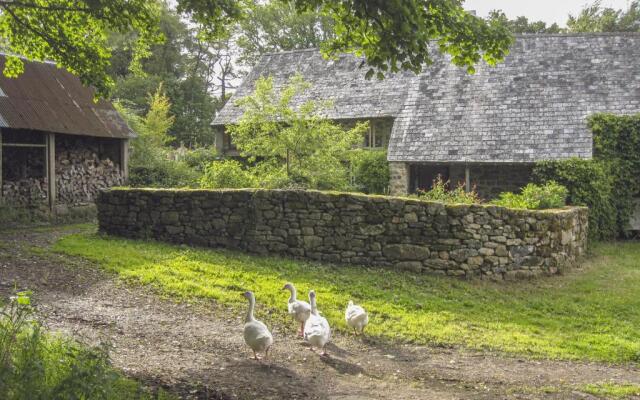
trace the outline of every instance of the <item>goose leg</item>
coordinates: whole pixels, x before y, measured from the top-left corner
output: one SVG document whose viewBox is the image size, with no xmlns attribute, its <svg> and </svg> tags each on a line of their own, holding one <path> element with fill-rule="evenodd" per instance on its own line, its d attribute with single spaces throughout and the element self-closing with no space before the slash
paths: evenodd
<svg viewBox="0 0 640 400">
<path fill-rule="evenodd" d="M 354 329 L 354 335 L 357 336 L 358 336 L 358 334 L 356 329 L 354 326 L 353 331 Z"/>
<path fill-rule="evenodd" d="M 306 323 L 302 322 L 301 321 L 301 325 L 299 335 L 300 337 L 304 337 L 304 324 Z"/>
<path fill-rule="evenodd" d="M 260 361 L 260 359 L 257 354 L 255 350 L 253 350 L 254 358 L 256 361 Z"/>
<path fill-rule="evenodd" d="M 268 359 L 268 354 L 270 347 L 267 347 L 265 351 L 265 353 L 264 360 L 267 361 Z"/>
<path fill-rule="evenodd" d="M 328 353 L 326 351 L 326 345 L 322 347 L 322 351 L 321 355 L 324 356 L 328 356 Z"/>
</svg>

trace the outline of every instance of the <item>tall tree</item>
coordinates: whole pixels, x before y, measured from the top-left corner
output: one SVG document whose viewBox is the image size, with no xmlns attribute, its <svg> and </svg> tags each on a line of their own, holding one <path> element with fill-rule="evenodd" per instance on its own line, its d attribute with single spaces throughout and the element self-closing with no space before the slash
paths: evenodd
<svg viewBox="0 0 640 400">
<path fill-rule="evenodd" d="M 351 129 L 346 129 L 340 125 L 323 117 L 323 104 L 311 101 L 295 106 L 291 103 L 294 98 L 310 88 L 310 84 L 304 81 L 300 75 L 295 75 L 281 91 L 275 91 L 271 77 L 257 79 L 255 93 L 238 100 L 237 104 L 244 112 L 237 124 L 229 127 L 230 134 L 241 155 L 256 165 L 251 169 L 266 187 L 279 187 L 294 184 L 317 189 L 345 189 L 348 185 L 348 171 L 347 162 L 354 146 L 361 142 L 364 133 L 369 126 L 365 123 L 360 123 Z"/>
<path fill-rule="evenodd" d="M 599 0 L 586 7 L 576 16 L 570 15 L 567 24 L 568 32 L 640 32 L 640 0 L 634 0 L 626 11 L 606 7 L 602 7 L 602 2 Z"/>
<path fill-rule="evenodd" d="M 145 75 L 131 73 L 127 67 L 133 57 L 131 43 L 135 38 L 133 34 L 112 34 L 109 41 L 113 47 L 114 58 L 110 70 L 116 82 L 113 97 L 141 115 L 146 113 L 149 106 L 148 97 L 162 81 L 166 95 L 171 99 L 170 113 L 176 117 L 169 132 L 175 144 L 184 143 L 191 148 L 198 144 L 212 144 L 214 139 L 210 123 L 213 118 L 218 101 L 213 94 L 215 73 L 213 65 L 217 60 L 217 55 L 207 49 L 212 46 L 198 38 L 202 31 L 196 27 L 188 27 L 176 11 L 169 8 L 166 4 L 162 4 L 159 27 L 165 38 L 163 42 L 150 46 L 148 58 L 141 62 L 141 69 Z"/>
<path fill-rule="evenodd" d="M 473 65 L 483 59 L 490 64 L 496 63 L 506 55 L 511 38 L 507 28 L 495 21 L 485 21 L 466 12 L 459 0 L 283 0 L 295 5 L 297 12 L 317 10 L 333 19 L 335 26 L 335 37 L 323 43 L 322 50 L 329 55 L 341 52 L 355 52 L 365 56 L 369 67 L 368 76 L 401 69 L 419 71 L 430 61 L 431 41 L 436 40 L 441 51 L 451 54 L 453 63 L 473 71 Z M 113 85 L 108 69 L 111 52 L 107 43 L 107 33 L 113 31 L 125 33 L 134 30 L 137 36 L 134 62 L 148 54 L 149 45 L 160 39 L 157 28 L 159 17 L 156 1 L 140 0 L 36 0 L 14 1 L 0 1 L 0 38 L 5 41 L 8 51 L 38 60 L 50 59 L 79 76 L 84 83 L 95 85 L 100 96 L 107 96 Z M 248 11 L 246 0 L 177 0 L 177 11 L 204 29 L 209 37 L 219 37 L 227 33 L 227 29 Z M 18 57 L 9 57 L 4 73 L 14 76 L 21 72 L 22 62 Z"/>
<path fill-rule="evenodd" d="M 239 60 L 244 65 L 253 66 L 261 55 L 268 52 L 282 51 L 318 47 L 324 42 L 335 37 L 333 30 L 333 19 L 315 9 L 309 9 L 298 12 L 292 4 L 280 1 L 264 2 L 254 1 L 252 5 L 248 8 L 246 17 L 240 21 L 236 42 L 241 50 Z"/>
<path fill-rule="evenodd" d="M 560 33 L 564 30 L 556 23 L 549 25 L 543 21 L 530 21 L 526 16 L 520 16 L 512 20 L 507 17 L 505 13 L 499 10 L 490 11 L 489 19 L 497 20 L 508 28 L 513 34 L 536 34 L 547 33 L 551 34 L 556 33 Z"/>
<path fill-rule="evenodd" d="M 134 32 L 136 36 L 132 69 L 138 69 L 139 60 L 148 54 L 148 49 L 151 44 L 161 40 L 157 30 L 158 8 L 156 2 L 144 0 L 27 0 L 23 1 L 0 1 L 0 34 L 7 53 L 21 55 L 34 60 L 53 60 L 80 78 L 83 83 L 93 85 L 101 96 L 107 96 L 114 83 L 107 71 L 111 56 L 111 52 L 107 43 L 107 32 L 112 31 L 125 33 Z M 17 56 L 9 55 L 3 72 L 5 76 L 15 77 L 24 71 L 23 61 Z"/>
</svg>

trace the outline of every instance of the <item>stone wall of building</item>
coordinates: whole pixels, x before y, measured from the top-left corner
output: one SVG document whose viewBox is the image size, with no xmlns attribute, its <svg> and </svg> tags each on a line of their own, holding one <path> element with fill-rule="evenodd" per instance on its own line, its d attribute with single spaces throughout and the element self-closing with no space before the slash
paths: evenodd
<svg viewBox="0 0 640 400">
<path fill-rule="evenodd" d="M 409 167 L 407 163 L 399 162 L 389 162 L 390 174 L 390 178 L 389 187 L 391 195 L 399 196 L 408 194 L 409 190 L 410 190 L 409 185 Z"/>
<path fill-rule="evenodd" d="M 258 190 L 175 190 L 115 189 L 102 192 L 97 201 L 100 232 L 134 238 L 152 238 L 177 243 L 237 249 L 260 254 L 278 254 L 334 263 L 372 266 L 456 276 L 507 279 L 523 278 L 556 273 L 558 269 L 571 264 L 586 251 L 588 210 L 584 208 L 538 211 L 513 210 L 486 205 L 451 205 L 390 197 L 304 191 Z"/>
</svg>

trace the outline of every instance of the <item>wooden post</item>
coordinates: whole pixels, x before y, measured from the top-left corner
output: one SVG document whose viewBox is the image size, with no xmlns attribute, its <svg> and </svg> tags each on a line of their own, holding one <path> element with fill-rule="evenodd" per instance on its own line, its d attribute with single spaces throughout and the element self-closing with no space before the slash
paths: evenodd
<svg viewBox="0 0 640 400">
<path fill-rule="evenodd" d="M 55 206 L 56 198 L 56 186 L 55 163 L 55 133 L 49 133 L 46 137 L 46 170 L 48 193 L 48 197 L 49 207 L 52 212 Z"/>
<path fill-rule="evenodd" d="M 120 140 L 120 171 L 123 177 L 125 182 L 128 180 L 128 173 L 129 151 L 129 139 Z"/>
<path fill-rule="evenodd" d="M 470 170 L 470 168 L 468 164 L 465 164 L 465 188 L 466 192 L 471 192 Z"/>
</svg>

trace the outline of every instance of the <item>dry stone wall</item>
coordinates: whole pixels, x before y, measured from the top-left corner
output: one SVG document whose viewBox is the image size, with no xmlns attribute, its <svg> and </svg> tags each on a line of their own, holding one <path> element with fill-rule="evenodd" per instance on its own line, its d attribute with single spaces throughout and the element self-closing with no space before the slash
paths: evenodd
<svg viewBox="0 0 640 400">
<path fill-rule="evenodd" d="M 97 201 L 100 232 L 134 238 L 152 238 L 177 243 L 237 249 L 260 254 L 279 254 L 340 264 L 356 264 L 447 275 L 496 279 L 514 279 L 557 273 L 558 269 L 572 264 L 586 250 L 588 209 L 583 208 L 537 211 L 514 210 L 484 205 L 452 205 L 409 199 L 311 191 L 257 190 L 184 190 L 113 189 L 100 193 Z"/>
</svg>

